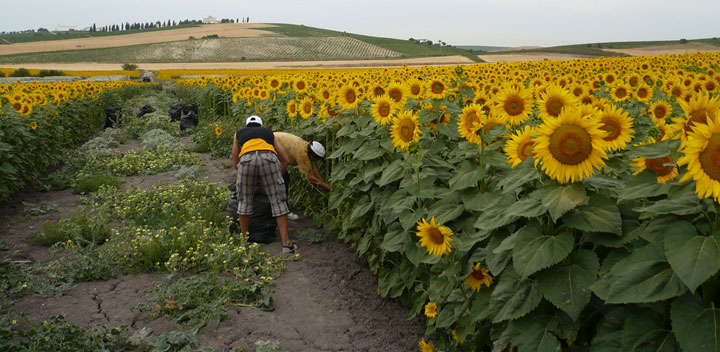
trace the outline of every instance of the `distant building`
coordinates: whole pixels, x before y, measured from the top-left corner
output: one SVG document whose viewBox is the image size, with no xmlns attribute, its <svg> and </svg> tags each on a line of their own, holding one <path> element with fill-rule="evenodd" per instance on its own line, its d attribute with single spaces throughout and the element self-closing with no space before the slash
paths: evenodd
<svg viewBox="0 0 720 352">
<path fill-rule="evenodd" d="M 216 18 L 212 16 L 207 16 L 209 17 L 203 18 L 203 23 L 208 24 L 212 24 L 219 23 Z"/>
<path fill-rule="evenodd" d="M 78 27 L 76 26 L 65 26 L 59 25 L 55 27 L 55 32 L 63 32 L 74 31 L 78 31 Z"/>
</svg>

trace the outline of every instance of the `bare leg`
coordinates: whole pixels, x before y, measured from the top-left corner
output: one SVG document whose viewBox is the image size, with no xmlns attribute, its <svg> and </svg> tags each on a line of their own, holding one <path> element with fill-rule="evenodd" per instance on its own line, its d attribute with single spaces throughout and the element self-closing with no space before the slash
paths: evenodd
<svg viewBox="0 0 720 352">
<path fill-rule="evenodd" d="M 290 239 L 289 241 L 288 226 L 288 219 L 287 214 L 286 214 L 276 217 L 276 219 L 277 223 L 281 237 L 282 242 L 283 246 L 290 246 L 291 244 Z"/>
<path fill-rule="evenodd" d="M 249 233 L 249 229 L 250 217 L 249 215 L 239 215 L 239 220 L 241 228 L 242 233 L 245 234 Z"/>
</svg>

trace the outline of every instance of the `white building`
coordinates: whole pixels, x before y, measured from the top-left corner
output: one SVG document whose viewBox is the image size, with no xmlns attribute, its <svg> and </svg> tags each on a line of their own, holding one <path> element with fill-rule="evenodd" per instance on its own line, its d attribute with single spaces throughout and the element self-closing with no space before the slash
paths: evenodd
<svg viewBox="0 0 720 352">
<path fill-rule="evenodd" d="M 55 32 L 63 32 L 74 31 L 78 31 L 78 27 L 76 26 L 69 26 L 57 25 L 55 29 Z"/>
<path fill-rule="evenodd" d="M 203 23 L 208 24 L 212 24 L 219 23 L 216 18 L 212 16 L 207 16 L 209 17 L 203 18 Z"/>
</svg>

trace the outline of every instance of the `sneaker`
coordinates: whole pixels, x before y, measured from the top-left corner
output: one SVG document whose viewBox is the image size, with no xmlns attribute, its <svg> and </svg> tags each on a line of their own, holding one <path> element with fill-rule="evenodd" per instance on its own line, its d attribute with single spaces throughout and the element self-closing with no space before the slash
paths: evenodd
<svg viewBox="0 0 720 352">
<path fill-rule="evenodd" d="M 290 212 L 288 215 L 288 219 L 291 220 L 297 220 L 299 219 L 299 215 L 295 214 L 294 212 Z"/>
<path fill-rule="evenodd" d="M 292 246 L 283 246 L 282 251 L 283 254 L 294 254 L 297 248 L 297 245 L 295 244 L 290 245 Z"/>
</svg>

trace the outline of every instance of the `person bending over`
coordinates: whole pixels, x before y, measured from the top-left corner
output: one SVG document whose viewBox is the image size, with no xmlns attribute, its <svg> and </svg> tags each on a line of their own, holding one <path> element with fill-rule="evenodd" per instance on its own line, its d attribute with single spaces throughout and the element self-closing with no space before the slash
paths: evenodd
<svg viewBox="0 0 720 352">
<path fill-rule="evenodd" d="M 258 187 L 262 187 L 271 202 L 272 216 L 276 218 L 283 246 L 283 253 L 294 253 L 297 247 L 289 240 L 287 215 L 290 211 L 287 204 L 287 192 L 284 184 L 283 173 L 287 170 L 288 160 L 283 148 L 277 142 L 271 130 L 262 126 L 262 119 L 254 115 L 246 118 L 246 127 L 242 128 L 235 134 L 233 143 L 232 160 L 237 171 L 238 211 L 240 225 L 242 233 L 248 233 L 253 206 L 253 195 Z"/>
</svg>

